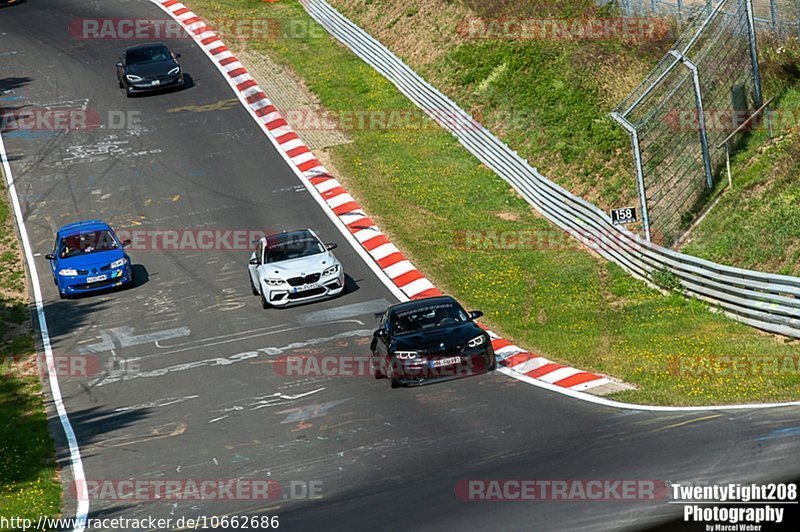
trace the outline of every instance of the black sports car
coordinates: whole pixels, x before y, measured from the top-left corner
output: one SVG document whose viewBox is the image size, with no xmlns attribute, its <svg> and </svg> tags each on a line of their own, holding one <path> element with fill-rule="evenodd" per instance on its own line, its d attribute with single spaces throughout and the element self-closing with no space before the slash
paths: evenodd
<svg viewBox="0 0 800 532">
<path fill-rule="evenodd" d="M 496 360 L 488 333 L 473 321 L 484 315 L 479 311 L 466 312 L 460 304 L 449 296 L 440 296 L 396 304 L 377 316 L 380 326 L 374 333 L 371 345 L 371 366 L 375 378 L 389 378 L 392 388 L 405 384 L 422 384 L 425 380 L 461 376 L 495 370 Z"/>
<path fill-rule="evenodd" d="M 184 86 L 184 76 L 180 65 L 177 61 L 181 54 L 173 54 L 164 43 L 148 43 L 127 48 L 116 64 L 117 76 L 120 88 L 125 88 L 128 97 L 135 93 Z"/>
</svg>

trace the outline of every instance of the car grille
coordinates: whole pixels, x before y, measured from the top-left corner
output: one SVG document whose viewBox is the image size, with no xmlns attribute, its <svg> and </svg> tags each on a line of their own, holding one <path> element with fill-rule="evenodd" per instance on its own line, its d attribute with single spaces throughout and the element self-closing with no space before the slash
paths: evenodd
<svg viewBox="0 0 800 532">
<path fill-rule="evenodd" d="M 423 350 L 419 351 L 422 356 L 428 358 L 435 358 L 457 356 L 461 355 L 464 349 L 464 345 L 458 344 L 459 345 L 447 346 L 444 348 L 431 349 L 427 350 Z"/>
<path fill-rule="evenodd" d="M 121 281 L 121 278 L 114 278 L 92 283 L 71 285 L 74 289 L 80 290 L 95 289 L 111 286 Z"/>
<path fill-rule="evenodd" d="M 305 298 L 312 297 L 326 293 L 326 289 L 321 287 L 313 289 L 302 291 L 295 293 L 289 293 L 288 299 L 292 300 Z"/>
<path fill-rule="evenodd" d="M 76 270 L 78 274 L 79 275 L 88 275 L 89 271 L 84 269 L 78 269 Z"/>
<path fill-rule="evenodd" d="M 313 274 L 309 274 L 304 277 L 300 276 L 288 279 L 287 282 L 290 286 L 300 286 L 304 284 L 309 284 L 318 282 L 320 278 L 321 274 L 319 273 L 315 273 Z"/>
</svg>

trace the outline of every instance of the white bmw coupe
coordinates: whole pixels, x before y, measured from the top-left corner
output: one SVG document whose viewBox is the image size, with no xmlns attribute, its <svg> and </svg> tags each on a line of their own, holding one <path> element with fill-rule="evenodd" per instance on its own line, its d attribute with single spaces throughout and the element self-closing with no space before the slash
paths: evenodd
<svg viewBox="0 0 800 532">
<path fill-rule="evenodd" d="M 342 293 L 345 285 L 343 267 L 331 251 L 338 246 L 334 243 L 324 244 L 311 229 L 299 229 L 266 236 L 259 241 L 251 255 L 248 265 L 251 288 L 254 295 L 260 295 L 263 308 L 279 307 L 333 297 Z"/>
</svg>

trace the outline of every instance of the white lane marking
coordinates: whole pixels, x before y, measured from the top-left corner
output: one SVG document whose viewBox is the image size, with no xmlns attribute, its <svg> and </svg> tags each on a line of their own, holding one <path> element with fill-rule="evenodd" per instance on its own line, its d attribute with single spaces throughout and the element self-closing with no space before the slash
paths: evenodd
<svg viewBox="0 0 800 532">
<path fill-rule="evenodd" d="M 152 408 L 168 406 L 176 404 L 199 397 L 199 395 L 189 395 L 191 396 L 166 398 L 135 405 L 127 406 L 114 409 L 115 412 L 120 412 L 133 410 L 137 410 L 145 408 Z"/>
<path fill-rule="evenodd" d="M 79 347 L 79 354 L 97 353 L 109 351 L 116 347 L 129 347 L 152 343 L 158 345 L 159 341 L 189 336 L 191 332 L 188 327 L 182 327 L 137 335 L 135 335 L 133 327 L 125 326 L 123 327 L 111 328 L 100 333 L 101 342 L 93 344 Z"/>
<path fill-rule="evenodd" d="M 38 275 L 14 180 L 2 136 L 0 133 L 0 156 L 20 236 L 31 281 L 44 352 L 48 370 L 48 380 L 55 407 L 68 444 L 70 465 L 77 492 L 76 497 L 77 503 L 75 532 L 83 532 L 89 510 L 89 501 L 88 490 L 79 446 L 65 407 L 61 393 L 58 375 L 54 360 Z"/>
<path fill-rule="evenodd" d="M 511 369 L 499 366 L 496 371 L 503 374 L 526 383 L 573 398 L 600 405 L 620 409 L 659 412 L 709 411 L 738 410 L 763 409 L 769 408 L 792 407 L 800 406 L 800 401 L 784 403 L 745 404 L 739 405 L 717 405 L 713 406 L 681 407 L 646 405 L 642 405 L 620 402 L 578 391 L 550 384 L 523 374 L 517 373 Z"/>
<path fill-rule="evenodd" d="M 263 354 L 272 356 L 280 354 L 288 350 L 298 349 L 309 346 L 322 344 L 337 340 L 354 337 L 364 337 L 373 334 L 371 330 L 361 329 L 338 334 L 328 337 L 317 338 L 305 341 L 293 343 L 283 347 L 267 347 L 252 351 L 242 352 L 226 357 L 216 357 L 184 363 L 149 371 L 141 371 L 131 374 L 118 374 L 99 377 L 89 382 L 89 386 L 102 386 L 121 381 L 127 381 L 142 378 L 160 377 L 172 373 L 180 372 L 205 367 L 227 366 L 255 358 Z"/>
</svg>

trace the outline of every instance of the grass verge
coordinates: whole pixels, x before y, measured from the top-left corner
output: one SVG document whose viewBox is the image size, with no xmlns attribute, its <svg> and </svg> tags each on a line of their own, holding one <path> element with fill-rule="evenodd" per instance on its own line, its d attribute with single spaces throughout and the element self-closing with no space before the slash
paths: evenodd
<svg viewBox="0 0 800 532">
<path fill-rule="evenodd" d="M 559 231 L 537 216 L 506 184 L 467 153 L 448 133 L 429 127 L 377 127 L 373 125 L 347 131 L 354 142 L 327 150 L 350 191 L 389 235 L 439 287 L 459 298 L 468 306 L 486 311 L 486 323 L 508 338 L 547 357 L 586 369 L 605 373 L 637 385 L 639 389 L 614 395 L 616 399 L 645 403 L 681 405 L 796 400 L 800 386 L 797 344 L 765 335 L 711 312 L 705 305 L 674 295 L 665 296 L 628 276 L 621 269 L 567 243 Z M 293 32 L 281 38 L 249 38 L 245 43 L 249 51 L 258 51 L 293 69 L 331 113 L 392 110 L 412 113 L 416 110 L 394 87 L 329 37 L 317 31 Z M 313 28 L 313 24 L 297 3 L 266 3 L 255 0 L 189 0 L 188 5 L 205 19 L 273 19 L 281 28 Z M 495 246 L 463 246 L 465 231 L 479 231 L 488 235 L 520 231 L 536 242 L 535 249 L 499 249 Z M 770 364 L 765 370 L 758 367 L 763 360 Z M 773 371 L 773 360 L 783 365 Z"/>
<path fill-rule="evenodd" d="M 54 458 L 55 452 L 54 445 L 49 433 L 41 383 L 37 371 L 33 334 L 27 302 L 24 270 L 19 251 L 19 244 L 13 226 L 5 188 L 0 186 L 0 421 L 0 511 L 0 517 L 30 519 L 35 522 L 40 516 L 57 516 L 61 510 L 61 487 Z M 13 530 L 0 526 L 0 530 Z M 0 177 L 5 182 L 1 170 Z"/>
</svg>

